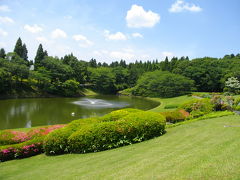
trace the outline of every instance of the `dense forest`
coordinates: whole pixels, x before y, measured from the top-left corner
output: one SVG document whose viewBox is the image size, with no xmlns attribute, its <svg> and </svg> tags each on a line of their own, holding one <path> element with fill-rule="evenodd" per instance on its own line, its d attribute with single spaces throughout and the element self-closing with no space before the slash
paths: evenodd
<svg viewBox="0 0 240 180">
<path fill-rule="evenodd" d="M 238 83 L 240 79 L 240 54 L 234 55 L 235 54 L 226 55 L 222 58 L 216 58 L 206 57 L 189 60 L 189 57 L 174 57 L 171 59 L 166 58 L 162 61 L 155 60 L 143 62 L 137 59 L 134 63 L 127 64 L 124 60 L 112 62 L 111 64 L 103 63 L 99 62 L 95 59 L 91 59 L 89 62 L 80 60 L 72 54 L 66 55 L 62 58 L 49 56 L 47 52 L 40 43 L 34 61 L 28 59 L 28 52 L 26 44 L 19 38 L 16 43 L 13 52 L 6 53 L 2 47 L 0 50 L 0 94 L 2 97 L 7 96 L 30 96 L 28 95 L 41 96 L 53 95 L 60 96 L 77 96 L 82 95 L 83 88 L 91 88 L 98 92 L 108 94 L 114 94 L 122 90 L 136 87 L 133 94 L 138 95 L 152 96 L 147 92 L 142 92 L 141 88 L 143 84 L 145 89 L 159 89 L 167 83 L 170 86 L 183 86 L 180 93 L 174 94 L 179 88 L 174 90 L 166 88 L 165 91 L 173 91 L 173 94 L 167 96 L 180 95 L 190 91 L 213 92 L 223 92 L 226 87 L 226 81 L 230 78 L 234 78 Z M 161 86 L 156 86 L 152 81 L 156 78 L 161 76 Z M 144 84 L 144 79 L 148 82 Z M 154 72 L 152 74 L 148 72 Z"/>
</svg>

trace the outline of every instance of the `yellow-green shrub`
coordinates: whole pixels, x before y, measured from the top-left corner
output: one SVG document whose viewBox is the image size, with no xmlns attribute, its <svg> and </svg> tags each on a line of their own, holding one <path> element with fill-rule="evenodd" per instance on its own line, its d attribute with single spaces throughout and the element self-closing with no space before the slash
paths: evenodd
<svg viewBox="0 0 240 180">
<path fill-rule="evenodd" d="M 138 112 L 136 113 L 132 113 L 126 116 L 121 119 L 116 121 L 104 122 L 94 124 L 86 126 L 80 129 L 74 133 L 69 137 L 68 142 L 70 146 L 69 148 L 71 152 L 79 153 L 94 152 L 119 147 L 125 145 L 143 141 L 163 134 L 165 130 L 165 118 L 161 115 L 157 113 L 149 112 Z"/>
</svg>

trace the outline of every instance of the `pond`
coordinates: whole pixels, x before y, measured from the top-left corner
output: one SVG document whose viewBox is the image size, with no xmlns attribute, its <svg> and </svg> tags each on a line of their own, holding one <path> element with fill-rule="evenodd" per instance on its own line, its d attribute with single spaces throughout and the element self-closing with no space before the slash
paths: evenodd
<svg viewBox="0 0 240 180">
<path fill-rule="evenodd" d="M 22 128 L 38 126 L 46 125 L 61 124 L 69 123 L 73 120 L 95 116 L 101 116 L 115 110 L 123 108 L 135 108 L 144 110 L 148 110 L 154 108 L 159 104 L 156 102 L 152 101 L 142 98 L 135 97 L 115 96 L 105 96 L 101 95 L 99 96 L 90 97 L 70 98 L 40 98 L 22 99 L 18 99 L 0 100 L 0 129 Z"/>
</svg>

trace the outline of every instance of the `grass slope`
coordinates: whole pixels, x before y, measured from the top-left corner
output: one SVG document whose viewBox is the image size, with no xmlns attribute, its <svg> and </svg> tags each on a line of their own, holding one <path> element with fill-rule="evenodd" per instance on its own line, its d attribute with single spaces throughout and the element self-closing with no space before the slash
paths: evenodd
<svg viewBox="0 0 240 180">
<path fill-rule="evenodd" d="M 68 179 L 239 179 L 240 177 L 240 126 L 240 116 L 234 115 L 194 122 L 168 129 L 166 134 L 160 137 L 141 143 L 112 150 L 102 152 L 86 154 L 71 154 L 52 157 L 48 157 L 44 155 L 40 155 L 22 160 L 16 160 L 0 163 L 0 179 Z M 224 125 L 231 125 L 235 127 L 224 127 Z"/>
<path fill-rule="evenodd" d="M 191 96 L 188 96 L 184 95 L 186 96 L 182 96 L 171 98 L 150 98 L 148 99 L 152 99 L 152 100 L 160 102 L 161 104 L 155 108 L 150 110 L 150 111 L 157 112 L 171 111 L 176 109 L 177 108 L 169 109 L 165 109 L 165 106 L 170 105 L 176 105 L 178 106 L 186 102 L 194 99 L 197 99 Z"/>
</svg>

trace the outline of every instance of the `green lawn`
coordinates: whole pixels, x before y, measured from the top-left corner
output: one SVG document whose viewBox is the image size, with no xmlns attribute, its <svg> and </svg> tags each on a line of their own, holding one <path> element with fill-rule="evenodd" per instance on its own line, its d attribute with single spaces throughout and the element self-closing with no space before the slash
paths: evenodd
<svg viewBox="0 0 240 180">
<path fill-rule="evenodd" d="M 156 101 L 157 101 L 161 103 L 158 107 L 155 108 L 150 110 L 151 111 L 156 112 L 171 111 L 175 109 L 165 109 L 165 106 L 170 105 L 178 105 L 178 106 L 186 102 L 197 98 L 190 96 L 188 96 L 184 95 L 186 96 L 182 96 L 171 98 L 148 98 Z"/>
<path fill-rule="evenodd" d="M 240 179 L 240 116 L 234 115 L 198 121 L 167 129 L 167 133 L 160 137 L 144 142 L 112 150 L 102 152 L 86 154 L 71 154 L 52 157 L 48 157 L 44 155 L 40 155 L 33 157 L 20 160 L 16 160 L 0 163 L 0 179 L 68 179 L 169 179 Z M 224 125 L 232 126 L 234 127 L 224 127 Z"/>
</svg>

